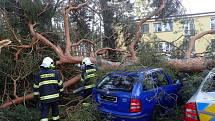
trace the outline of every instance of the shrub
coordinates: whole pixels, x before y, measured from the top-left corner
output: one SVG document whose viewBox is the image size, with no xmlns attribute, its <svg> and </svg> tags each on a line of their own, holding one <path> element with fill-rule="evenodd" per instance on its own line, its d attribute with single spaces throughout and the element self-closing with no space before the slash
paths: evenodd
<svg viewBox="0 0 215 121">
<path fill-rule="evenodd" d="M 0 112 L 0 121 L 34 121 L 39 120 L 39 117 L 40 115 L 38 111 L 34 109 L 30 108 L 26 108 L 26 107 L 22 105 L 19 105 L 17 106 L 5 109 L 1 111 Z"/>
</svg>

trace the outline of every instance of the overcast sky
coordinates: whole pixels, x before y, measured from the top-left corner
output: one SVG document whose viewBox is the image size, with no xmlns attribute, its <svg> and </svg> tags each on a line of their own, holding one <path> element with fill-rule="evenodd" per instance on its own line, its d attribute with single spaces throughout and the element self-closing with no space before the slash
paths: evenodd
<svg viewBox="0 0 215 121">
<path fill-rule="evenodd" d="M 186 8 L 187 9 L 187 13 L 197 13 L 206 12 L 210 12 L 214 11 L 215 13 L 215 0 L 183 0 L 183 4 Z"/>
</svg>

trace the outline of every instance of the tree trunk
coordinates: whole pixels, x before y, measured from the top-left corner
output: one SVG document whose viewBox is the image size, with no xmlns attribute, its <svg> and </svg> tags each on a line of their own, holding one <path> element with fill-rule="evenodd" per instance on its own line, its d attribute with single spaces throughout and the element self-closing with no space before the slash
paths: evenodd
<svg viewBox="0 0 215 121">
<path fill-rule="evenodd" d="M 113 12 L 110 8 L 110 5 L 109 7 L 107 3 L 108 1 L 106 0 L 99 0 L 100 2 L 101 7 L 102 11 L 102 14 L 104 26 L 104 34 L 105 36 L 103 42 L 103 47 L 107 47 L 115 49 L 116 47 L 116 41 L 112 25 L 113 21 L 113 17 L 114 13 Z"/>
</svg>

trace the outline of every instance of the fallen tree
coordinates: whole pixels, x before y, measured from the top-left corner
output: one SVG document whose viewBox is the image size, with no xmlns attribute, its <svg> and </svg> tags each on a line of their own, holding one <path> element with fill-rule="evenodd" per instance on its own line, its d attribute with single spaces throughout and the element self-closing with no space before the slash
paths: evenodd
<svg viewBox="0 0 215 121">
<path fill-rule="evenodd" d="M 189 42 L 189 46 L 188 47 L 187 52 L 185 52 L 185 58 L 183 59 L 171 59 L 167 61 L 168 64 L 172 66 L 181 71 L 187 71 L 200 72 L 208 68 L 208 66 L 212 65 L 213 63 L 214 65 L 214 60 L 209 60 L 204 57 L 195 57 L 191 58 L 191 56 L 192 50 L 194 46 L 196 41 L 206 35 L 210 34 L 214 34 L 215 32 L 215 30 L 207 30 L 209 31 L 205 31 L 201 32 L 198 34 L 192 37 L 191 38 Z"/>
<path fill-rule="evenodd" d="M 68 5 L 70 6 L 65 7 L 63 12 L 64 20 L 65 33 L 66 41 L 65 50 L 64 50 L 59 46 L 54 44 L 42 34 L 36 31 L 35 29 L 37 25 L 38 24 L 34 21 L 28 21 L 28 25 L 32 38 L 32 43 L 29 45 L 23 45 L 17 46 L 17 47 L 16 60 L 23 49 L 33 48 L 34 45 L 38 43 L 45 45 L 52 49 L 57 55 L 59 59 L 56 63 L 57 65 L 70 64 L 77 64 L 81 63 L 81 62 L 84 57 L 82 56 L 74 56 L 70 53 L 73 51 L 71 47 L 74 45 L 76 46 L 80 45 L 80 43 L 76 43 L 72 44 L 70 40 L 71 40 L 69 35 L 71 30 L 69 25 L 68 22 L 68 16 L 69 12 L 74 11 L 78 11 L 79 9 L 88 5 L 86 1 L 85 3 L 79 4 L 78 6 L 71 4 Z M 138 58 L 136 54 L 135 47 L 137 43 L 141 38 L 142 37 L 141 33 L 142 25 L 148 20 L 154 16 L 158 15 L 163 12 L 166 7 L 168 0 L 160 0 L 160 3 L 159 8 L 138 22 L 137 22 L 136 26 L 137 30 L 136 31 L 135 36 L 129 47 L 129 55 L 124 56 L 126 57 L 130 56 L 131 58 L 130 62 L 134 63 L 133 64 L 137 62 Z M 186 56 L 190 58 L 185 59 L 178 59 L 166 60 L 167 63 L 172 66 L 179 70 L 184 71 L 200 71 L 206 69 L 206 65 L 205 64 L 206 60 L 203 58 L 191 58 L 188 56 Z M 109 50 L 112 51 L 116 51 L 123 52 L 123 50 L 119 49 L 105 48 L 101 48 L 95 52 L 91 52 L 90 57 L 91 61 L 97 64 L 101 65 L 101 68 L 112 67 L 117 67 L 123 65 L 119 62 L 113 62 L 102 59 L 97 60 L 97 56 L 102 54 Z M 29 100 L 33 98 L 33 94 L 28 94 L 28 95 L 20 97 L 18 97 L 15 99 L 5 103 L 2 105 L 0 107 L 3 108 L 16 104 L 22 103 L 24 101 Z M 66 88 L 71 86 L 80 80 L 80 76 L 76 76 L 76 77 L 64 82 L 64 87 Z M 207 34 L 215 33 L 213 32 L 215 31 L 211 31 L 209 32 L 201 33 L 192 38 L 191 44 L 189 44 L 192 49 L 193 43 L 198 39 Z M 89 42 L 91 40 L 88 40 L 84 39 L 85 42 Z M 190 53 L 190 49 L 188 49 L 187 55 Z"/>
</svg>

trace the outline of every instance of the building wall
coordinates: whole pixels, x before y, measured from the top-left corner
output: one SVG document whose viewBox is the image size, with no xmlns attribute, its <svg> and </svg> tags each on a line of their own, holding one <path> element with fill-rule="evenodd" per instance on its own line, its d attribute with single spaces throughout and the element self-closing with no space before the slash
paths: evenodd
<svg viewBox="0 0 215 121">
<path fill-rule="evenodd" d="M 147 34 L 143 34 L 143 36 L 142 40 L 145 41 L 154 41 L 159 38 L 161 40 L 167 41 L 168 42 L 172 42 L 178 39 L 178 42 L 177 40 L 174 44 L 177 46 L 180 46 L 183 42 L 184 38 L 185 37 L 181 35 L 184 35 L 184 25 L 181 21 L 181 20 L 174 22 L 173 23 L 173 30 L 168 32 L 155 32 L 154 22 L 155 23 L 163 22 L 161 21 L 150 20 L 144 24 L 149 24 L 149 33 Z M 211 29 L 211 18 L 215 16 L 211 15 L 213 16 L 198 16 L 188 17 L 194 19 L 195 30 L 197 34 L 203 31 L 207 31 Z M 215 39 L 215 35 L 214 34 L 212 35 L 207 35 L 203 37 L 197 41 L 196 40 L 195 50 L 194 48 L 195 53 L 200 53 L 205 52 L 206 48 L 211 44 L 211 39 Z M 177 38 L 181 38 L 179 39 Z"/>
<path fill-rule="evenodd" d="M 211 29 L 211 17 L 214 17 L 212 16 L 203 16 L 205 17 L 201 17 L 195 18 L 195 22 L 197 33 L 199 33 L 203 31 L 206 31 Z M 197 53 L 200 53 L 205 51 L 207 47 L 211 44 L 211 39 L 215 39 L 215 35 L 213 34 L 211 35 L 207 35 L 203 37 L 196 41 L 195 49 Z"/>
</svg>

